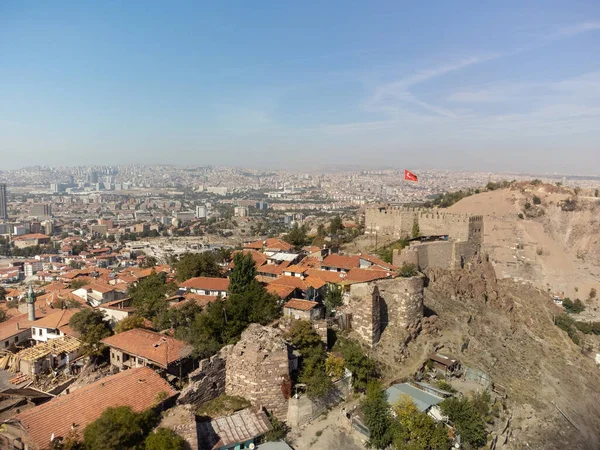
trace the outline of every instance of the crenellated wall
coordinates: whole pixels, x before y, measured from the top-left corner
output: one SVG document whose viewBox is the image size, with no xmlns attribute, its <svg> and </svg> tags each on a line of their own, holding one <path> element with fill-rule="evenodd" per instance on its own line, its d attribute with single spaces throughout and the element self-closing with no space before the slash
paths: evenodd
<svg viewBox="0 0 600 450">
<path fill-rule="evenodd" d="M 371 234 L 392 235 L 399 238 L 410 237 L 415 221 L 419 224 L 420 235 L 428 236 L 448 235 L 450 239 L 461 241 L 470 240 L 481 244 L 483 237 L 483 216 L 473 216 L 441 212 L 437 209 L 427 209 L 388 205 L 378 205 L 365 208 L 365 234 Z"/>
</svg>

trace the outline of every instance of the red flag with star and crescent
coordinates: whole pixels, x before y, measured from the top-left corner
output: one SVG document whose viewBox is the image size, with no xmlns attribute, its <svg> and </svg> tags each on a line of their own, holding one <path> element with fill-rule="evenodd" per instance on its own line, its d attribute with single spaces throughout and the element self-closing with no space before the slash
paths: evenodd
<svg viewBox="0 0 600 450">
<path fill-rule="evenodd" d="M 404 179 L 405 181 L 409 181 L 418 182 L 418 176 L 408 170 L 405 169 L 404 172 Z"/>
</svg>

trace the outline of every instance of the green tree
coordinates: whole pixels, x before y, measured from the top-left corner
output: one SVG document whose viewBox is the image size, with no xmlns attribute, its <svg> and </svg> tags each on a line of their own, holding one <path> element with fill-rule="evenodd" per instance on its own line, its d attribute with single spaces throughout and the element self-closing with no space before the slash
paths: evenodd
<svg viewBox="0 0 600 450">
<path fill-rule="evenodd" d="M 162 272 L 157 273 L 153 271 L 150 275 L 144 278 L 135 285 L 130 287 L 127 294 L 132 298 L 133 304 L 136 308 L 136 313 L 141 316 L 151 320 L 168 308 L 166 300 L 167 295 L 174 293 L 177 288 L 174 284 L 166 282 L 166 274 Z"/>
<path fill-rule="evenodd" d="M 156 266 L 158 262 L 158 260 L 153 256 L 146 256 L 141 265 L 139 266 L 142 268 L 151 268 Z"/>
<path fill-rule="evenodd" d="M 255 263 L 250 252 L 244 254 L 240 252 L 235 255 L 233 260 L 234 266 L 229 278 L 230 282 L 229 287 L 229 292 L 232 294 L 241 294 L 254 282 L 257 272 Z"/>
<path fill-rule="evenodd" d="M 327 371 L 325 363 L 326 359 L 326 353 L 325 346 L 320 337 L 314 329 L 311 323 L 305 320 L 294 320 L 286 335 L 287 338 L 302 356 L 300 375 L 299 380 L 307 385 L 307 393 L 311 398 L 316 399 L 323 397 L 329 393 L 333 386 L 331 378 L 327 375 Z"/>
<path fill-rule="evenodd" d="M 326 314 L 329 316 L 334 309 L 342 305 L 342 292 L 341 288 L 337 285 L 329 283 L 327 286 L 324 298 L 324 302 L 326 309 Z"/>
<path fill-rule="evenodd" d="M 7 292 L 5 288 L 1 286 L 0 287 L 0 300 L 5 300 L 6 298 L 6 294 Z"/>
<path fill-rule="evenodd" d="M 136 315 L 131 315 L 119 321 L 114 328 L 114 332 L 117 333 L 128 331 L 135 328 L 144 328 L 144 318 L 140 316 Z"/>
<path fill-rule="evenodd" d="M 104 320 L 104 313 L 99 310 L 94 310 L 85 308 L 78 312 L 71 317 L 69 324 L 73 330 L 77 331 L 81 336 L 82 347 L 83 353 L 92 356 L 98 356 L 102 354 L 105 347 L 100 341 L 106 337 L 111 336 L 111 331 L 108 325 Z"/>
<path fill-rule="evenodd" d="M 145 450 L 182 450 L 186 448 L 184 439 L 170 429 L 159 427 L 154 432 L 149 434 L 145 441 Z"/>
<path fill-rule="evenodd" d="M 72 260 L 71 262 L 70 260 L 69 267 L 70 267 L 74 269 L 81 269 L 82 265 L 82 263 L 78 261 Z"/>
<path fill-rule="evenodd" d="M 342 219 L 338 214 L 331 219 L 329 226 L 329 233 L 332 235 L 336 234 L 339 231 L 344 230 L 344 227 Z"/>
<path fill-rule="evenodd" d="M 458 436 L 459 434 L 462 441 L 467 443 L 473 447 L 478 448 L 486 444 L 487 438 L 487 434 L 484 419 L 477 410 L 473 401 L 465 397 L 460 399 L 452 397 L 445 400 L 440 404 L 440 408 L 443 414 L 446 415 L 456 428 Z"/>
<path fill-rule="evenodd" d="M 339 336 L 333 348 L 334 351 L 340 352 L 345 362 L 345 366 L 352 374 L 352 382 L 354 390 L 358 392 L 364 392 L 367 386 L 369 380 L 373 379 L 377 374 L 376 366 L 374 361 L 366 356 L 360 345 L 353 341 Z"/>
<path fill-rule="evenodd" d="M 361 403 L 361 407 L 365 420 L 365 424 L 369 430 L 370 436 L 368 443 L 369 446 L 376 449 L 385 449 L 391 445 L 395 434 L 394 423 L 389 404 L 387 402 L 381 383 L 377 380 L 370 380 L 367 386 L 365 398 Z"/>
<path fill-rule="evenodd" d="M 409 245 L 409 240 L 404 238 L 403 238 L 379 249 L 377 252 L 378 256 L 384 261 L 390 264 L 394 263 L 393 262 L 393 251 L 396 250 L 400 251 Z"/>
<path fill-rule="evenodd" d="M 8 317 L 6 312 L 2 309 L 0 309 L 0 323 L 6 321 Z"/>
<path fill-rule="evenodd" d="M 309 243 L 306 226 L 299 226 L 297 222 L 296 222 L 291 230 L 288 234 L 284 236 L 284 240 L 289 243 L 293 245 L 297 248 L 300 248 L 305 245 Z"/>
<path fill-rule="evenodd" d="M 184 281 L 194 277 L 202 276 L 211 277 L 218 277 L 222 275 L 213 252 L 203 252 L 201 253 L 187 253 L 182 255 L 174 265 L 177 280 Z"/>
<path fill-rule="evenodd" d="M 100 416 L 100 417 L 86 427 L 84 431 L 84 445 L 87 450 L 135 449 L 139 448 L 144 436 L 151 430 L 156 422 L 157 417 L 153 412 L 149 411 L 141 413 L 136 413 L 128 406 L 123 406 L 119 407 L 106 409 Z"/>
<path fill-rule="evenodd" d="M 264 442 L 274 442 L 283 440 L 286 436 L 289 431 L 289 429 L 285 423 L 280 421 L 271 413 L 267 412 L 268 417 L 272 427 L 273 428 L 264 435 Z"/>
<path fill-rule="evenodd" d="M 89 282 L 87 279 L 75 278 L 70 283 L 70 289 L 75 290 L 85 286 L 90 283 Z"/>
<path fill-rule="evenodd" d="M 448 438 L 449 436 L 446 427 L 442 424 L 437 424 L 433 418 L 426 414 L 419 411 L 412 400 L 408 395 L 402 395 L 398 401 L 393 407 L 394 412 L 399 425 L 394 437 L 394 448 L 403 450 L 407 449 L 414 450 L 429 450 L 446 449 L 449 447 Z"/>
<path fill-rule="evenodd" d="M 416 238 L 419 237 L 420 233 L 420 231 L 419 224 L 417 219 L 416 218 L 413 222 L 412 231 L 412 238 Z"/>
</svg>

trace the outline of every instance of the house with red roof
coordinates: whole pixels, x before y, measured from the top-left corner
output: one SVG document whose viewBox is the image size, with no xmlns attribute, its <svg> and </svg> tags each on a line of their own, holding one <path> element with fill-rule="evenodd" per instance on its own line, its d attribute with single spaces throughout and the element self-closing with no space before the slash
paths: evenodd
<svg viewBox="0 0 600 450">
<path fill-rule="evenodd" d="M 216 296 L 226 297 L 228 295 L 229 279 L 225 278 L 205 277 L 195 277 L 184 282 L 179 285 L 179 289 L 201 295 Z"/>
<path fill-rule="evenodd" d="M 140 367 L 106 377 L 65 395 L 58 396 L 46 403 L 26 410 L 3 422 L 0 434 L 0 448 L 12 449 L 17 448 L 36 450 L 50 448 L 52 439 L 66 438 L 72 433 L 81 440 L 86 426 L 98 419 L 105 409 L 123 406 L 130 406 L 134 412 L 141 412 L 153 408 L 161 408 L 164 403 L 170 401 L 177 393 L 168 382 L 148 367 Z M 159 398 L 166 399 L 160 402 Z"/>
</svg>

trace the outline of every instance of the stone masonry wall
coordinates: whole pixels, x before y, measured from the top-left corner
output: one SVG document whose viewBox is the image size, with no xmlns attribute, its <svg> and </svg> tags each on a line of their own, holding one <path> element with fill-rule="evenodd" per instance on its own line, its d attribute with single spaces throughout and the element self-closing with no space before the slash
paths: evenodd
<svg viewBox="0 0 600 450">
<path fill-rule="evenodd" d="M 217 354 L 200 362 L 199 368 L 189 374 L 189 379 L 190 383 L 183 389 L 177 401 L 178 404 L 191 404 L 198 406 L 217 397 L 225 392 L 226 364 L 226 360 L 227 352 L 230 350 L 231 346 L 224 348 Z"/>
<path fill-rule="evenodd" d="M 396 278 L 364 283 L 352 284 L 348 304 L 343 307 L 343 311 L 352 314 L 352 329 L 367 346 L 372 347 L 379 341 L 382 331 L 389 326 L 405 328 L 419 321 L 423 316 L 423 290 L 424 282 L 422 276 L 407 278 Z"/>
<path fill-rule="evenodd" d="M 393 264 L 400 267 L 406 262 L 416 264 L 420 271 L 429 268 L 456 269 L 461 267 L 473 257 L 480 250 L 480 245 L 471 241 L 436 241 L 434 242 L 417 243 L 405 248 L 400 251 L 394 249 L 393 256 Z"/>
<path fill-rule="evenodd" d="M 381 314 L 379 300 L 379 295 L 377 287 L 374 283 L 358 283 L 351 286 L 348 304 L 344 306 L 341 310 L 352 314 L 352 328 L 368 346 L 372 346 L 379 340 L 381 329 Z"/>
<path fill-rule="evenodd" d="M 425 236 L 448 235 L 452 240 L 461 241 L 471 240 L 481 244 L 483 235 L 483 216 L 472 216 L 442 212 L 434 209 L 409 208 L 400 206 L 384 205 L 368 207 L 365 212 L 365 234 L 379 233 L 385 235 L 392 235 L 399 238 L 411 236 L 413 224 L 416 220 L 419 225 L 420 234 Z"/>
<path fill-rule="evenodd" d="M 421 275 L 416 277 L 379 280 L 376 282 L 379 291 L 380 301 L 383 305 L 387 306 L 388 322 L 388 326 L 392 326 L 404 328 L 422 319 L 423 315 L 423 297 L 424 279 Z"/>
<path fill-rule="evenodd" d="M 288 401 L 284 396 L 282 386 L 286 380 L 289 380 L 290 370 L 291 349 L 285 341 L 281 330 L 262 326 L 258 324 L 251 324 L 242 334 L 240 341 L 231 348 L 226 361 L 226 369 L 225 392 L 229 395 L 237 395 L 248 399 L 255 405 L 263 406 L 281 420 L 286 420 Z"/>
</svg>

